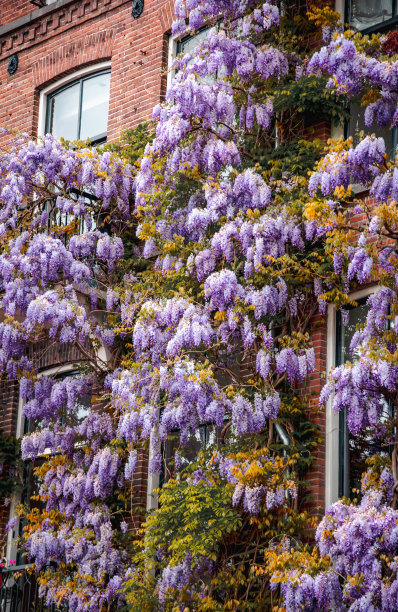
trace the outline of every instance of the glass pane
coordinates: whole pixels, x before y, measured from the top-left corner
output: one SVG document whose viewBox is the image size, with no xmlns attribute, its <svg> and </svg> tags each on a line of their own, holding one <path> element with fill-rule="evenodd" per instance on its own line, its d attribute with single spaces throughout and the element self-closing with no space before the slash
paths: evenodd
<svg viewBox="0 0 398 612">
<path fill-rule="evenodd" d="M 392 0 L 351 0 L 351 9 L 350 22 L 352 26 L 358 29 L 364 29 L 382 22 L 392 17 Z"/>
<path fill-rule="evenodd" d="M 376 125 L 369 127 L 366 126 L 364 120 L 364 108 L 357 103 L 351 103 L 350 108 L 349 135 L 353 137 L 354 145 L 358 144 L 360 139 L 358 134 L 363 131 L 367 134 L 374 134 L 378 137 L 382 137 L 385 141 L 386 151 L 391 158 L 395 155 L 395 148 L 393 136 L 393 132 L 390 128 L 386 127 L 381 128 Z"/>
<path fill-rule="evenodd" d="M 357 326 L 365 323 L 367 314 L 369 307 L 364 301 L 356 307 L 349 310 L 349 322 L 347 326 L 342 325 L 342 344 L 341 363 L 348 361 L 356 361 L 358 357 L 357 353 L 351 354 L 350 350 L 350 346 L 353 336 L 357 329 Z"/>
<path fill-rule="evenodd" d="M 100 136 L 106 135 L 107 129 L 109 101 L 110 81 L 110 73 L 105 73 L 85 80 L 83 82 L 82 105 L 80 133 L 80 139 L 85 140 L 88 138 L 93 141 Z"/>
<path fill-rule="evenodd" d="M 61 417 L 61 421 L 63 425 L 74 425 L 81 422 L 90 414 L 91 408 L 91 393 L 82 393 L 76 397 L 74 406 L 75 408 L 75 414 L 66 413 Z M 76 372 L 67 372 L 57 376 L 56 379 L 57 381 L 64 380 L 70 378 L 80 377 L 80 374 Z"/>
<path fill-rule="evenodd" d="M 78 83 L 54 95 L 50 98 L 49 109 L 49 118 L 48 131 L 58 138 L 62 137 L 69 140 L 74 140 L 78 138 L 78 124 L 79 108 L 80 84 Z"/>
<path fill-rule="evenodd" d="M 220 430 L 214 425 L 202 425 L 183 448 L 180 448 L 179 433 L 175 432 L 165 443 L 164 455 L 164 480 L 167 481 L 174 471 L 173 465 L 176 451 L 179 450 L 181 457 L 181 466 L 186 467 L 195 460 L 197 455 L 201 449 L 217 443 Z"/>
<path fill-rule="evenodd" d="M 205 28 L 193 36 L 189 36 L 181 41 L 179 47 L 179 52 L 187 53 L 195 49 L 199 44 L 203 40 L 207 38 L 208 28 Z"/>
<path fill-rule="evenodd" d="M 382 446 L 381 442 L 373 436 L 370 431 L 364 430 L 359 436 L 352 436 L 349 432 L 346 423 L 346 417 L 344 413 L 340 413 L 341 457 L 340 491 L 339 494 L 354 497 L 357 495 L 356 491 L 360 490 L 362 474 L 367 470 L 366 460 L 375 454 L 380 453 L 387 453 L 388 449 Z M 349 312 L 350 316 L 348 326 L 341 325 L 341 346 L 340 355 L 338 361 L 341 363 L 348 361 L 354 362 L 360 360 L 360 356 L 357 352 L 351 353 L 350 348 L 350 343 L 358 325 L 365 323 L 369 307 L 366 303 L 366 301 L 362 301 L 356 308 L 352 308 Z M 385 410 L 385 418 L 389 416 L 390 408 L 386 401 Z"/>
</svg>

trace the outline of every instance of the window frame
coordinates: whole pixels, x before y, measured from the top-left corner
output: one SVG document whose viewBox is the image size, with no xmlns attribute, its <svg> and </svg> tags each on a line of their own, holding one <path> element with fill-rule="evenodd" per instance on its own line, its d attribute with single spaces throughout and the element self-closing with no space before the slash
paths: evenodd
<svg viewBox="0 0 398 612">
<path fill-rule="evenodd" d="M 390 29 L 394 28 L 398 23 L 398 0 L 392 0 L 392 17 L 386 20 L 365 28 L 358 30 L 363 34 L 370 34 L 384 31 Z M 352 0 L 346 0 L 345 5 L 345 14 L 344 19 L 346 23 L 350 23 L 351 4 Z"/>
<path fill-rule="evenodd" d="M 13 529 L 8 531 L 6 545 L 6 558 L 16 561 L 20 558 L 20 552 L 17 547 L 16 543 L 20 535 L 20 520 Z M 39 377 L 46 375 L 57 377 L 64 375 L 69 376 L 78 371 L 75 363 L 73 362 L 47 368 L 39 372 Z M 16 439 L 22 439 L 27 434 L 26 425 L 29 420 L 23 416 L 23 409 L 25 401 L 19 393 L 16 433 Z M 10 505 L 9 520 L 12 518 L 18 505 L 23 502 L 25 490 L 21 490 L 12 494 Z M 32 470 L 32 460 L 24 461 L 24 471 L 23 478 L 25 486 L 25 481 L 29 476 L 28 471 Z M 49 454 L 47 449 L 39 456 L 45 458 Z"/>
<path fill-rule="evenodd" d="M 332 407 L 332 397 L 330 397 L 326 405 L 325 416 L 325 506 L 328 507 L 339 499 L 339 486 L 340 478 L 339 474 L 340 456 L 340 413 L 336 413 Z M 336 366 L 337 342 L 337 312 L 336 308 L 333 304 L 329 304 L 327 315 L 327 340 L 326 363 L 325 380 Z M 358 301 L 368 297 L 377 291 L 378 285 L 373 285 L 354 292 L 350 293 L 349 297 L 353 300 Z"/>
<path fill-rule="evenodd" d="M 349 434 L 346 417 L 346 410 L 338 413 L 339 421 L 339 441 L 338 456 L 339 460 L 338 475 L 338 493 L 339 497 L 345 496 L 350 497 L 349 486 L 349 473 L 347 467 L 350 461 L 349 452 Z M 335 353 L 335 368 L 345 363 L 342 359 L 342 335 L 344 326 L 342 320 L 341 311 L 336 311 L 336 330 Z M 365 305 L 369 296 L 367 295 L 355 300 L 358 304 L 358 307 Z M 348 307 L 347 310 L 353 310 L 355 307 Z"/>
<path fill-rule="evenodd" d="M 47 132 L 48 120 L 49 99 L 59 92 L 66 89 L 74 84 L 96 76 L 98 74 L 111 72 L 111 61 L 106 61 L 89 66 L 75 71 L 69 75 L 59 79 L 41 90 L 39 100 L 39 110 L 37 136 L 39 137 L 44 137 Z M 81 101 L 82 87 L 81 85 L 80 96 L 80 106 L 79 117 L 81 114 Z"/>
<path fill-rule="evenodd" d="M 187 33 L 173 36 L 169 36 L 168 53 L 167 70 L 167 91 L 168 91 L 176 74 L 175 69 L 171 69 L 172 64 L 176 56 L 182 51 L 181 46 L 183 42 L 191 38 L 193 38 L 198 34 L 205 30 L 211 30 L 214 25 L 204 25 L 197 31 L 195 35 Z"/>
</svg>

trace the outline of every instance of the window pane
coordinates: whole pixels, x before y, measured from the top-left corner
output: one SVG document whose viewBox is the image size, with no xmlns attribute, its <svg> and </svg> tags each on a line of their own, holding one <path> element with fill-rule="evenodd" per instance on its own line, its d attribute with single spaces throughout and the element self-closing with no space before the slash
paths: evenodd
<svg viewBox="0 0 398 612">
<path fill-rule="evenodd" d="M 180 41 L 178 52 L 186 53 L 191 51 L 195 49 L 199 44 L 203 40 L 207 38 L 208 33 L 209 29 L 205 28 L 193 36 L 190 36 Z"/>
<path fill-rule="evenodd" d="M 110 73 L 106 73 L 85 80 L 83 83 L 80 139 L 85 140 L 88 138 L 95 140 L 100 136 L 106 135 L 107 129 L 109 101 L 110 79 Z"/>
<path fill-rule="evenodd" d="M 164 481 L 167 481 L 174 472 L 173 464 L 176 450 L 180 452 L 181 460 L 181 466 L 184 468 L 195 460 L 200 450 L 206 448 L 211 445 L 215 445 L 218 441 L 219 436 L 221 432 L 214 424 L 209 425 L 201 425 L 198 431 L 194 434 L 183 448 L 180 447 L 179 434 L 177 430 L 166 442 L 164 448 Z"/>
<path fill-rule="evenodd" d="M 354 497 L 358 494 L 355 492 L 361 488 L 361 476 L 368 468 L 366 460 L 375 454 L 388 453 L 388 448 L 382 446 L 381 441 L 374 437 L 370 431 L 365 430 L 357 436 L 350 435 L 347 426 L 345 413 L 340 413 L 340 478 L 339 495 Z M 350 343 L 358 325 L 365 323 L 369 307 L 363 299 L 356 308 L 350 309 L 350 317 L 348 326 L 342 325 L 340 316 L 340 349 L 337 358 L 339 364 L 348 361 L 354 362 L 361 358 L 357 353 L 352 354 L 350 350 Z M 386 401 L 385 410 L 385 418 L 387 419 L 390 412 L 390 408 Z"/>
<path fill-rule="evenodd" d="M 357 329 L 357 325 L 365 323 L 367 314 L 369 307 L 365 301 L 355 308 L 349 309 L 349 322 L 347 326 L 342 325 L 342 342 L 340 363 L 343 363 L 347 361 L 355 361 L 359 358 L 354 352 L 353 356 L 350 351 L 350 346 L 353 336 Z"/>
<path fill-rule="evenodd" d="M 78 83 L 54 95 L 50 99 L 48 112 L 49 116 L 48 131 L 58 138 L 62 137 L 69 140 L 74 140 L 78 138 L 79 99 L 80 84 Z"/>
<path fill-rule="evenodd" d="M 358 144 L 360 139 L 359 134 L 362 130 L 367 134 L 374 134 L 378 137 L 381 137 L 385 140 L 386 152 L 392 159 L 395 153 L 395 148 L 393 134 L 393 130 L 387 127 L 382 128 L 375 125 L 368 127 L 365 125 L 364 116 L 364 108 L 357 103 L 351 103 L 350 108 L 349 135 L 353 137 L 354 145 Z"/>
<path fill-rule="evenodd" d="M 61 417 L 61 425 L 76 425 L 85 419 L 91 413 L 91 393 L 83 392 L 76 397 L 74 406 L 75 410 L 75 414 L 70 414 L 69 412 L 65 412 Z M 64 380 L 70 378 L 77 378 L 81 376 L 77 371 L 73 371 L 60 374 L 55 378 L 58 381 Z M 66 405 L 61 407 L 65 409 Z"/>
<path fill-rule="evenodd" d="M 351 9 L 350 22 L 353 27 L 360 29 L 364 29 L 382 22 L 392 17 L 392 0 L 351 0 Z"/>
</svg>

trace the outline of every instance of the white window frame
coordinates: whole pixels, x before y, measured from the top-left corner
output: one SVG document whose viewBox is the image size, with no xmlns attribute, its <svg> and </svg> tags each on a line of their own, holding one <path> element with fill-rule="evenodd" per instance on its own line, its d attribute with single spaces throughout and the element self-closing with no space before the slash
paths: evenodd
<svg viewBox="0 0 398 612">
<path fill-rule="evenodd" d="M 17 556 L 17 547 L 16 542 L 18 538 L 15 528 L 8 531 L 7 537 L 6 556 L 7 560 L 11 560 L 15 561 Z M 76 364 L 72 363 L 68 363 L 68 364 L 52 367 L 39 372 L 38 377 L 56 375 L 76 371 Z M 24 435 L 24 430 L 25 418 L 23 415 L 23 408 L 26 401 L 19 395 L 17 422 L 16 431 L 16 438 L 21 440 Z M 16 508 L 21 502 L 21 492 L 14 492 L 11 497 L 10 505 L 9 520 L 13 517 Z M 49 455 L 51 450 L 47 449 L 40 455 L 42 456 Z"/>
<path fill-rule="evenodd" d="M 168 65 L 167 80 L 167 91 L 169 90 L 175 75 L 175 70 L 171 68 L 173 62 L 177 54 L 177 49 L 178 43 L 185 35 L 172 35 L 169 37 L 168 52 L 168 62 L 167 67 Z"/>
<path fill-rule="evenodd" d="M 82 69 L 78 70 L 67 76 L 58 80 L 40 91 L 39 105 L 38 124 L 37 136 L 40 138 L 45 136 L 47 105 L 47 99 L 49 95 L 68 84 L 80 79 L 81 78 L 107 69 L 111 69 L 111 61 L 106 61 L 92 65 Z"/>
<path fill-rule="evenodd" d="M 327 508 L 338 500 L 339 484 L 339 437 L 340 433 L 339 420 L 339 413 L 332 409 L 332 405 L 333 397 L 328 400 L 326 407 L 325 440 L 325 507 Z M 327 322 L 327 348 L 326 371 L 327 377 L 336 365 L 336 317 L 337 313 L 335 305 L 328 305 Z M 378 285 L 352 292 L 349 296 L 354 301 L 366 298 L 375 293 L 378 289 Z"/>
</svg>

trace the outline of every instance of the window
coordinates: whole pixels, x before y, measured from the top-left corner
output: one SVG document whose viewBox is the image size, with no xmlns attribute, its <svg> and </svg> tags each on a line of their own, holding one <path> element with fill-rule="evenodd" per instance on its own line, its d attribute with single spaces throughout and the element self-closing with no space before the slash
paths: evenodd
<svg viewBox="0 0 398 612">
<path fill-rule="evenodd" d="M 59 423 L 62 425 L 76 425 L 89 415 L 91 406 L 91 393 L 83 393 L 75 399 L 75 415 L 66 414 L 64 405 L 61 407 Z M 71 378 L 79 377 L 80 373 L 76 370 L 66 370 L 54 376 L 54 380 L 58 382 Z M 24 418 L 23 435 L 33 432 L 39 424 L 31 419 Z"/>
<path fill-rule="evenodd" d="M 177 42 L 177 54 L 190 52 L 194 50 L 201 42 L 201 41 L 206 39 L 208 32 L 209 28 L 205 27 L 197 32 L 194 36 L 189 35 L 183 38 Z"/>
<path fill-rule="evenodd" d="M 380 128 L 376 126 L 369 128 L 365 125 L 364 116 L 364 107 L 360 106 L 360 104 L 356 102 L 352 102 L 350 105 L 350 119 L 347 128 L 347 136 L 353 136 L 354 146 L 359 143 L 359 134 L 362 130 L 366 133 L 374 133 L 377 137 L 381 137 L 385 140 L 386 152 L 392 159 L 394 157 L 397 146 L 397 128 L 391 129 L 388 127 Z"/>
<path fill-rule="evenodd" d="M 177 429 L 164 444 L 163 455 L 163 469 L 160 481 L 165 482 L 173 475 L 174 469 L 174 464 L 175 452 L 179 451 L 181 455 L 181 461 L 182 467 L 185 467 L 195 460 L 200 450 L 216 444 L 219 442 L 221 430 L 214 425 L 201 425 L 199 429 L 183 448 L 180 448 L 179 439 L 179 433 Z"/>
<path fill-rule="evenodd" d="M 398 13 L 397 8 L 397 0 L 348 0 L 347 5 L 347 14 L 349 23 L 355 28 L 362 31 L 370 32 L 388 28 L 397 20 Z"/>
<path fill-rule="evenodd" d="M 382 446 L 381 442 L 371 436 L 370 432 L 365 430 L 358 436 L 351 435 L 347 428 L 345 412 L 340 412 L 339 417 L 339 473 L 338 496 L 356 497 L 356 491 L 361 489 L 361 476 L 367 469 L 366 460 L 374 454 L 387 453 L 389 449 Z M 369 308 L 366 297 L 357 301 L 358 306 L 349 310 L 350 317 L 348 326 L 343 325 L 340 312 L 337 313 L 336 326 L 336 367 L 348 361 L 355 361 L 359 359 L 358 355 L 350 353 L 350 343 L 358 325 L 365 323 L 366 318 Z M 386 417 L 390 414 L 391 408 L 386 401 L 385 408 Z"/>
<path fill-rule="evenodd" d="M 44 453 L 34 461 L 29 460 L 24 462 L 23 473 L 23 488 L 21 493 L 15 497 L 10 509 L 10 519 L 14 512 L 17 505 L 22 504 L 32 507 L 44 508 L 43 503 L 36 500 L 32 501 L 32 496 L 38 496 L 41 481 L 34 472 L 35 468 L 40 466 L 44 463 L 46 453 Z M 59 423 L 65 426 L 77 424 L 87 417 L 90 412 L 91 406 L 91 393 L 82 393 L 77 399 L 75 403 L 75 414 L 72 415 L 61 412 Z M 8 539 L 8 552 L 9 558 L 15 558 L 18 565 L 26 562 L 25 555 L 21 550 L 16 548 L 16 539 L 21 537 L 26 523 L 24 519 L 20 519 L 12 534 L 10 533 Z M 17 434 L 21 437 L 33 432 L 39 424 L 36 419 L 29 419 L 22 416 L 24 402 L 20 398 L 19 413 L 18 418 L 19 424 Z M 66 370 L 54 376 L 55 381 L 64 380 L 71 377 L 75 377 L 80 375 L 77 370 Z"/>
<path fill-rule="evenodd" d="M 178 40 L 171 38 L 169 40 L 169 54 L 168 63 L 169 69 L 167 86 L 169 88 L 177 72 L 176 70 L 170 70 L 175 56 L 184 53 L 192 52 L 201 42 L 201 41 L 206 39 L 209 31 L 209 28 L 205 26 L 194 35 L 188 35 Z"/>
<path fill-rule="evenodd" d="M 88 137 L 93 144 L 98 144 L 106 141 L 110 85 L 110 69 L 101 72 L 84 76 L 58 89 L 47 95 L 47 102 L 45 132 L 52 133 L 57 139 L 62 137 L 68 140 L 86 140 Z"/>
</svg>

